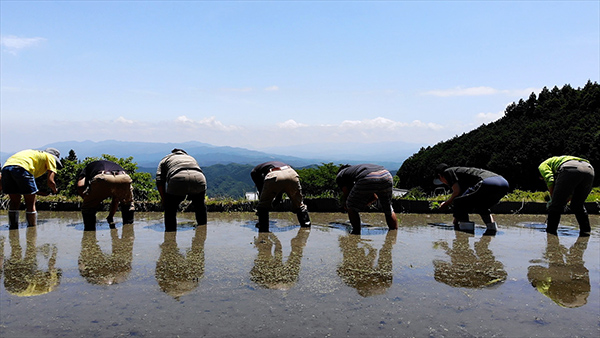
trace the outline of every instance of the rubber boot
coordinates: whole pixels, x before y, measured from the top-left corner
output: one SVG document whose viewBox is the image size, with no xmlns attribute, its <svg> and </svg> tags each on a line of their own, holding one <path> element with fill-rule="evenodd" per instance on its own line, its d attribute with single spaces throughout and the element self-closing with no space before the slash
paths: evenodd
<svg viewBox="0 0 600 338">
<path fill-rule="evenodd" d="M 19 223 L 19 210 L 10 210 L 8 211 L 9 223 L 9 229 L 18 229 Z"/>
<path fill-rule="evenodd" d="M 115 228 L 115 224 L 114 219 L 112 216 L 107 216 L 106 220 L 109 225 L 109 226 L 111 229 Z"/>
<path fill-rule="evenodd" d="M 547 225 L 546 231 L 547 233 L 557 235 L 557 231 L 559 224 L 561 216 L 561 214 L 559 213 L 549 213 L 547 219 L 546 223 Z"/>
<path fill-rule="evenodd" d="M 580 236 L 589 236 L 591 231 L 591 228 L 588 214 L 586 213 L 579 213 L 575 214 L 577 220 L 580 228 Z"/>
<path fill-rule="evenodd" d="M 177 219 L 176 217 L 177 213 L 177 209 L 174 209 L 170 208 L 169 210 L 165 209 L 164 216 L 165 232 L 172 232 L 177 231 Z"/>
<path fill-rule="evenodd" d="M 459 228 L 461 231 L 474 232 L 474 227 L 475 223 L 474 222 L 466 221 L 462 221 L 460 222 L 459 223 Z"/>
<path fill-rule="evenodd" d="M 34 212 L 26 212 L 26 219 L 29 227 L 36 226 L 37 224 L 37 211 L 32 211 Z"/>
<path fill-rule="evenodd" d="M 490 223 L 486 223 L 486 230 L 484 233 L 484 235 L 495 235 L 497 231 L 497 224 L 496 222 L 492 222 Z"/>
<path fill-rule="evenodd" d="M 82 211 L 82 215 L 84 223 L 84 231 L 95 231 L 96 229 L 96 211 L 86 210 L 87 211 Z"/>
<path fill-rule="evenodd" d="M 133 224 L 134 222 L 134 210 L 122 210 L 121 213 L 123 221 L 123 224 Z"/>
<path fill-rule="evenodd" d="M 259 232 L 269 232 L 269 214 L 268 210 L 264 209 L 258 209 L 257 212 L 258 218 L 258 222 L 255 227 L 257 227 Z"/>
<path fill-rule="evenodd" d="M 207 210 L 205 206 L 202 209 L 202 207 L 195 211 L 195 216 L 197 224 L 198 225 L 206 225 L 207 223 Z"/>
<path fill-rule="evenodd" d="M 310 217 L 309 216 L 308 211 L 301 211 L 297 213 L 297 217 L 300 225 L 302 227 L 310 227 L 311 225 Z"/>
</svg>

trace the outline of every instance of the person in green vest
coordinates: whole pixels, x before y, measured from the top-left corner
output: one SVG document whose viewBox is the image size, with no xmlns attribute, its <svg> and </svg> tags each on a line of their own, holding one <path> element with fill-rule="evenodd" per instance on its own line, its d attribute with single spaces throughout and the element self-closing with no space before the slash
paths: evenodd
<svg viewBox="0 0 600 338">
<path fill-rule="evenodd" d="M 574 214 L 579 224 L 580 230 L 580 235 L 584 236 L 589 235 L 591 230 L 589 218 L 585 208 L 584 203 L 592 188 L 595 174 L 594 169 L 588 160 L 574 156 L 564 155 L 549 158 L 540 164 L 538 168 L 541 177 L 545 182 L 550 193 L 551 198 L 547 205 L 548 214 L 546 232 L 556 235 L 561 216 L 570 200 L 570 209 Z"/>
</svg>

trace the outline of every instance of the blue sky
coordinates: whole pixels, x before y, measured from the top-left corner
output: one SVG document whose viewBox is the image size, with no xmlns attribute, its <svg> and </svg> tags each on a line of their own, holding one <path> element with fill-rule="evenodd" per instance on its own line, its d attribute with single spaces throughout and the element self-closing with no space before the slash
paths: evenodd
<svg viewBox="0 0 600 338">
<path fill-rule="evenodd" d="M 196 141 L 255 149 L 277 146 L 301 146 L 306 144 L 406 142 L 431 145 L 500 118 L 507 105 L 543 88 L 569 84 L 577 88 L 600 78 L 600 1 L 384 1 L 378 2 L 310 1 L 278 2 L 164 1 L 0 1 L 1 64 L 1 121 L 0 150 L 7 152 L 39 147 L 55 141 L 109 140 L 168 142 Z"/>
</svg>

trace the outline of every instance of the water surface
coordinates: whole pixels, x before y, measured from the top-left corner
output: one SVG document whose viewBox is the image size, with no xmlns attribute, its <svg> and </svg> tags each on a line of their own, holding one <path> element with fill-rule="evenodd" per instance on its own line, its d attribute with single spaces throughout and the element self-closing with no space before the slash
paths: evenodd
<svg viewBox="0 0 600 338">
<path fill-rule="evenodd" d="M 304 337 L 411 336 L 424 337 L 519 336 L 552 337 L 577 336 L 594 337 L 600 335 L 600 216 L 592 215 L 593 232 L 590 237 L 577 237 L 578 229 L 573 216 L 564 216 L 559 236 L 548 236 L 543 230 L 544 215 L 496 215 L 500 230 L 495 236 L 486 236 L 481 226 L 472 234 L 455 231 L 442 223 L 450 221 L 450 215 L 399 215 L 400 230 L 387 231 L 381 214 L 362 215 L 367 225 L 360 236 L 348 234 L 347 215 L 332 213 L 311 214 L 314 226 L 309 230 L 299 228 L 292 213 L 271 213 L 271 234 L 258 234 L 254 226 L 255 216 L 250 213 L 209 214 L 208 226 L 193 227 L 193 214 L 180 214 L 178 232 L 165 233 L 161 213 L 137 213 L 135 224 L 110 229 L 100 221 L 96 232 L 84 232 L 80 214 L 68 212 L 40 212 L 38 227 L 8 231 L 6 210 L 0 213 L 0 250 L 3 263 L 0 291 L 0 337 L 208 336 L 213 337 Z"/>
</svg>

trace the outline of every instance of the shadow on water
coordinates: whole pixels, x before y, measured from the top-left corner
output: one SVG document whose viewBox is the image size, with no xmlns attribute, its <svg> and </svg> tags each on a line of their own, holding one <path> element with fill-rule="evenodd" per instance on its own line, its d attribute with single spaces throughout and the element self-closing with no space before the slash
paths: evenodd
<svg viewBox="0 0 600 338">
<path fill-rule="evenodd" d="M 285 221 L 279 220 L 269 220 L 269 231 L 273 233 L 286 232 L 300 227 L 300 224 L 291 224 Z M 241 227 L 253 230 L 258 230 L 256 225 L 257 221 L 247 221 L 243 223 L 242 222 Z"/>
<path fill-rule="evenodd" d="M 380 235 L 388 233 L 388 227 L 383 227 L 373 226 L 369 224 L 365 223 L 361 223 L 361 235 Z M 327 227 L 334 229 L 342 230 L 351 234 L 352 230 L 352 225 L 348 222 L 331 222 L 327 224 Z"/>
<path fill-rule="evenodd" d="M 562 236 L 574 236 L 579 237 L 579 231 L 578 227 L 560 224 L 557 230 L 557 233 Z M 525 228 L 538 230 L 545 233 L 546 227 L 546 223 L 532 222 L 521 222 L 516 225 Z"/>
<path fill-rule="evenodd" d="M 478 235 L 492 236 L 496 236 L 504 234 L 503 230 L 490 231 L 483 225 L 475 225 L 475 229 L 471 231 L 461 230 L 457 230 L 455 226 L 451 223 L 439 222 L 428 222 L 427 224 L 432 227 L 436 227 L 443 230 L 455 231 L 469 234 Z"/>
<path fill-rule="evenodd" d="M 176 231 L 188 231 L 195 230 L 198 224 L 194 221 L 187 221 L 181 222 L 181 221 L 177 223 Z M 164 223 L 157 223 L 159 222 L 145 226 L 146 230 L 147 229 L 153 230 L 159 232 L 165 232 L 166 228 Z"/>
<path fill-rule="evenodd" d="M 101 221 L 99 220 L 96 224 L 95 231 L 107 231 L 112 230 L 116 228 L 120 228 L 124 226 L 125 225 L 121 222 L 115 222 L 113 226 L 112 227 L 105 221 Z M 77 222 L 73 223 L 67 224 L 67 227 L 73 228 L 78 231 L 85 231 L 83 222 Z"/>
</svg>

